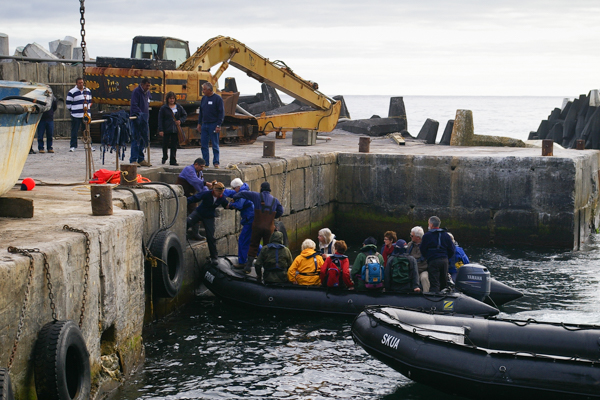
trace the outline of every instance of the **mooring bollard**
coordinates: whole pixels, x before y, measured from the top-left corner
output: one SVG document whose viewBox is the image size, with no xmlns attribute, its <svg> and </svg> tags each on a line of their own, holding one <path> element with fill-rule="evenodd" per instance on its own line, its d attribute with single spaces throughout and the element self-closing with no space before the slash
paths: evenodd
<svg viewBox="0 0 600 400">
<path fill-rule="evenodd" d="M 269 140 L 271 141 L 264 141 L 263 152 L 263 158 L 268 157 L 275 157 L 275 141 Z"/>
<path fill-rule="evenodd" d="M 120 185 L 125 186 L 137 186 L 137 165 L 133 164 L 122 164 L 120 167 Z"/>
<path fill-rule="evenodd" d="M 359 152 L 365 153 L 369 153 L 370 151 L 370 146 L 371 138 L 369 137 L 360 137 L 359 140 Z"/>
<path fill-rule="evenodd" d="M 91 184 L 91 196 L 92 214 L 96 216 L 104 216 L 113 214 L 112 191 L 113 185 L 107 184 Z"/>
<path fill-rule="evenodd" d="M 585 148 L 585 141 L 581 139 L 578 139 L 576 142 L 576 149 L 579 150 L 584 150 Z"/>
<path fill-rule="evenodd" d="M 542 144 L 542 156 L 553 156 L 553 145 L 554 141 L 551 139 L 543 139 Z"/>
</svg>

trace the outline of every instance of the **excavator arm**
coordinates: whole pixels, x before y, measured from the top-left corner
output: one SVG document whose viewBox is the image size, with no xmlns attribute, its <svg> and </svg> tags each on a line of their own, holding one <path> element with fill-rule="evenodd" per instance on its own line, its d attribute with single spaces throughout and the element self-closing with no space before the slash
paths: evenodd
<svg viewBox="0 0 600 400">
<path fill-rule="evenodd" d="M 245 44 L 228 37 L 218 36 L 207 41 L 188 59 L 180 65 L 178 69 L 188 71 L 206 71 L 218 64 L 222 63 L 219 69 L 213 75 L 213 85 L 230 64 L 261 83 L 265 83 L 285 93 L 318 110 L 325 111 L 331 111 L 333 106 L 336 101 L 318 91 L 318 84 L 305 80 L 298 76 L 284 63 L 280 61 L 271 61 L 249 48 Z"/>
</svg>

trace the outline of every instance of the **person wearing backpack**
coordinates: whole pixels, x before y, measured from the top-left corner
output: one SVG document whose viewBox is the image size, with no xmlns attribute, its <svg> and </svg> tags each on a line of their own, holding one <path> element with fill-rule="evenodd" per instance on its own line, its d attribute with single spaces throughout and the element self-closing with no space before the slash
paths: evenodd
<svg viewBox="0 0 600 400">
<path fill-rule="evenodd" d="M 389 257 L 385 268 L 384 287 L 386 292 L 390 291 L 403 292 L 421 292 L 421 288 L 419 284 L 419 278 L 417 262 L 414 257 L 407 255 L 406 242 L 400 238 L 396 243 L 392 252 Z"/>
<path fill-rule="evenodd" d="M 330 255 L 325 261 L 320 270 L 320 276 L 323 286 L 328 287 L 349 288 L 353 287 L 353 282 L 350 276 L 349 262 L 348 257 L 344 254 L 348 248 L 344 240 L 335 241 L 334 248 L 335 253 Z"/>
<path fill-rule="evenodd" d="M 373 285 L 364 281 L 366 277 L 362 272 L 366 272 L 366 262 L 368 258 L 375 262 L 371 263 L 372 265 L 378 262 L 381 275 L 383 275 L 383 256 L 377 252 L 377 241 L 374 237 L 369 237 L 363 241 L 363 245 L 353 264 L 351 271 L 351 276 L 353 280 L 355 289 L 359 291 L 364 291 L 368 290 L 367 285 Z M 380 287 L 383 287 L 382 281 Z"/>
<path fill-rule="evenodd" d="M 461 266 L 471 263 L 468 257 L 463 250 L 459 245 L 452 234 L 448 233 L 452 240 L 455 246 L 455 252 L 454 256 L 449 259 L 449 269 L 448 271 L 453 282 L 455 283 L 458 270 Z"/>
<path fill-rule="evenodd" d="M 316 246 L 315 242 L 310 239 L 305 239 L 301 246 L 302 250 L 301 254 L 297 256 L 288 270 L 287 276 L 289 281 L 295 284 L 302 285 L 321 285 L 320 273 L 320 269 L 324 262 L 319 253 L 315 250 Z"/>
<path fill-rule="evenodd" d="M 452 258 L 455 252 L 455 245 L 445 229 L 440 228 L 441 222 L 437 216 L 433 216 L 429 218 L 429 231 L 423 235 L 420 250 L 422 254 L 427 260 L 431 292 L 438 292 L 447 287 L 447 282 L 449 259 Z"/>
<path fill-rule="evenodd" d="M 283 245 L 283 233 L 275 230 L 271 236 L 269 244 L 263 247 L 258 256 L 254 265 L 259 282 L 262 275 L 265 283 L 288 283 L 287 271 L 293 261 L 291 253 L 288 248 Z"/>
</svg>

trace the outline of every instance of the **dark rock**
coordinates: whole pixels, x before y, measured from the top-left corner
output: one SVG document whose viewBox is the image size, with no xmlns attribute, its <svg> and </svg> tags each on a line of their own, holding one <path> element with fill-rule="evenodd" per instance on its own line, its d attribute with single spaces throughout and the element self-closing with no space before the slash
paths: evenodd
<svg viewBox="0 0 600 400">
<path fill-rule="evenodd" d="M 568 101 L 565 105 L 565 107 L 561 110 L 560 119 L 565 120 L 568 113 L 573 103 L 572 101 Z"/>
<path fill-rule="evenodd" d="M 418 135 L 417 134 L 417 139 L 421 140 L 425 140 L 426 144 L 435 144 L 436 139 L 439 126 L 439 122 L 432 119 L 428 118 L 425 122 Z"/>
<path fill-rule="evenodd" d="M 291 113 L 309 111 L 314 111 L 315 109 L 309 106 L 305 106 L 296 104 L 295 103 L 291 103 L 270 111 L 266 111 L 266 115 L 275 115 Z"/>
<path fill-rule="evenodd" d="M 337 124 L 337 128 L 353 133 L 371 136 L 383 136 L 390 133 L 395 133 L 400 131 L 397 119 L 391 118 L 375 118 L 373 119 L 365 119 L 344 121 Z"/>
<path fill-rule="evenodd" d="M 369 118 L 372 119 L 382 118 L 378 115 L 373 115 Z"/>
<path fill-rule="evenodd" d="M 250 104 L 259 102 L 260 100 L 257 95 L 243 95 L 245 96 L 240 96 L 238 100 L 238 104 L 247 103 L 245 104 Z"/>
<path fill-rule="evenodd" d="M 450 145 L 450 143 L 454 122 L 455 121 L 451 119 L 450 121 L 449 119 L 443 133 L 442 138 L 439 144 L 442 145 Z"/>
<path fill-rule="evenodd" d="M 549 121 L 547 120 L 542 120 L 538 128 L 537 133 L 537 137 L 541 140 L 546 139 L 548 135 L 549 131 Z"/>
<path fill-rule="evenodd" d="M 403 101 L 403 97 L 390 97 L 390 103 L 388 115 L 388 118 L 397 118 L 406 119 L 406 111 L 405 106 Z"/>
<path fill-rule="evenodd" d="M 554 124 L 550 130 L 547 139 L 551 139 L 556 143 L 562 144 L 562 140 L 563 130 L 564 121 L 560 120 L 556 121 L 554 121 Z"/>
<path fill-rule="evenodd" d="M 283 106 L 285 104 L 281 100 L 275 88 L 274 88 L 264 83 L 260 86 L 262 91 L 264 101 L 268 101 L 270 104 L 270 110 Z"/>
<path fill-rule="evenodd" d="M 548 118 L 549 121 L 553 121 L 558 120 L 560 119 L 561 109 L 559 108 L 555 108 L 551 113 Z M 550 125 L 552 125 L 551 123 Z"/>
<path fill-rule="evenodd" d="M 599 149 L 600 147 L 600 107 L 588 107 L 594 110 L 594 112 L 587 122 L 584 128 L 582 135 L 582 139 L 586 140 L 586 148 Z"/>
<path fill-rule="evenodd" d="M 403 138 L 415 139 L 414 138 L 406 129 L 405 129 L 400 132 Z"/>
<path fill-rule="evenodd" d="M 247 106 L 246 111 L 254 115 L 259 115 L 263 112 L 265 112 L 269 111 L 273 109 L 270 102 L 266 101 L 260 101 L 260 102 L 249 104 Z"/>
<path fill-rule="evenodd" d="M 577 121 L 577 117 L 579 109 L 580 101 L 579 99 L 575 99 L 572 103 L 566 116 L 563 128 L 563 141 L 562 143 L 563 147 L 569 147 L 571 140 L 575 134 L 575 129 Z"/>
<path fill-rule="evenodd" d="M 334 100 L 341 101 L 341 108 L 339 118 L 346 118 L 350 119 L 351 118 L 346 104 L 343 96 L 339 95 L 333 97 Z"/>
<path fill-rule="evenodd" d="M 236 81 L 234 77 L 227 77 L 229 78 L 225 78 L 225 83 L 223 91 L 232 92 L 238 92 L 237 87 Z"/>
<path fill-rule="evenodd" d="M 538 140 L 537 132 L 535 131 L 530 131 L 529 135 L 527 140 Z"/>
</svg>

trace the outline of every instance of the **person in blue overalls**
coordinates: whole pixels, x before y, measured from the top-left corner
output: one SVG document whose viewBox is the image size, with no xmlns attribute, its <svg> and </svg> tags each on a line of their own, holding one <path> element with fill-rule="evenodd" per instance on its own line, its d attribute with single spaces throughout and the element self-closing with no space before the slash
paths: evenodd
<svg viewBox="0 0 600 400">
<path fill-rule="evenodd" d="M 212 84 L 205 82 L 202 86 L 202 91 L 203 95 L 199 109 L 198 124 L 197 129 L 201 134 L 201 147 L 202 155 L 207 167 L 210 165 L 209 148 L 209 142 L 212 142 L 213 154 L 213 164 L 215 168 L 219 168 L 220 161 L 219 158 L 219 141 L 222 124 L 224 120 L 224 103 L 221 97 L 213 92 L 213 88 Z"/>
<path fill-rule="evenodd" d="M 247 261 L 247 257 L 249 249 L 252 230 L 252 225 L 254 218 L 254 205 L 252 201 L 243 198 L 240 198 L 230 203 L 229 208 L 236 209 L 241 212 L 241 221 L 242 229 L 239 236 L 238 243 L 238 266 L 243 267 Z M 249 191 L 249 186 L 239 178 L 236 178 L 230 182 L 232 189 L 226 189 L 223 195 L 227 198 L 232 198 L 235 194 L 240 192 Z"/>
</svg>

